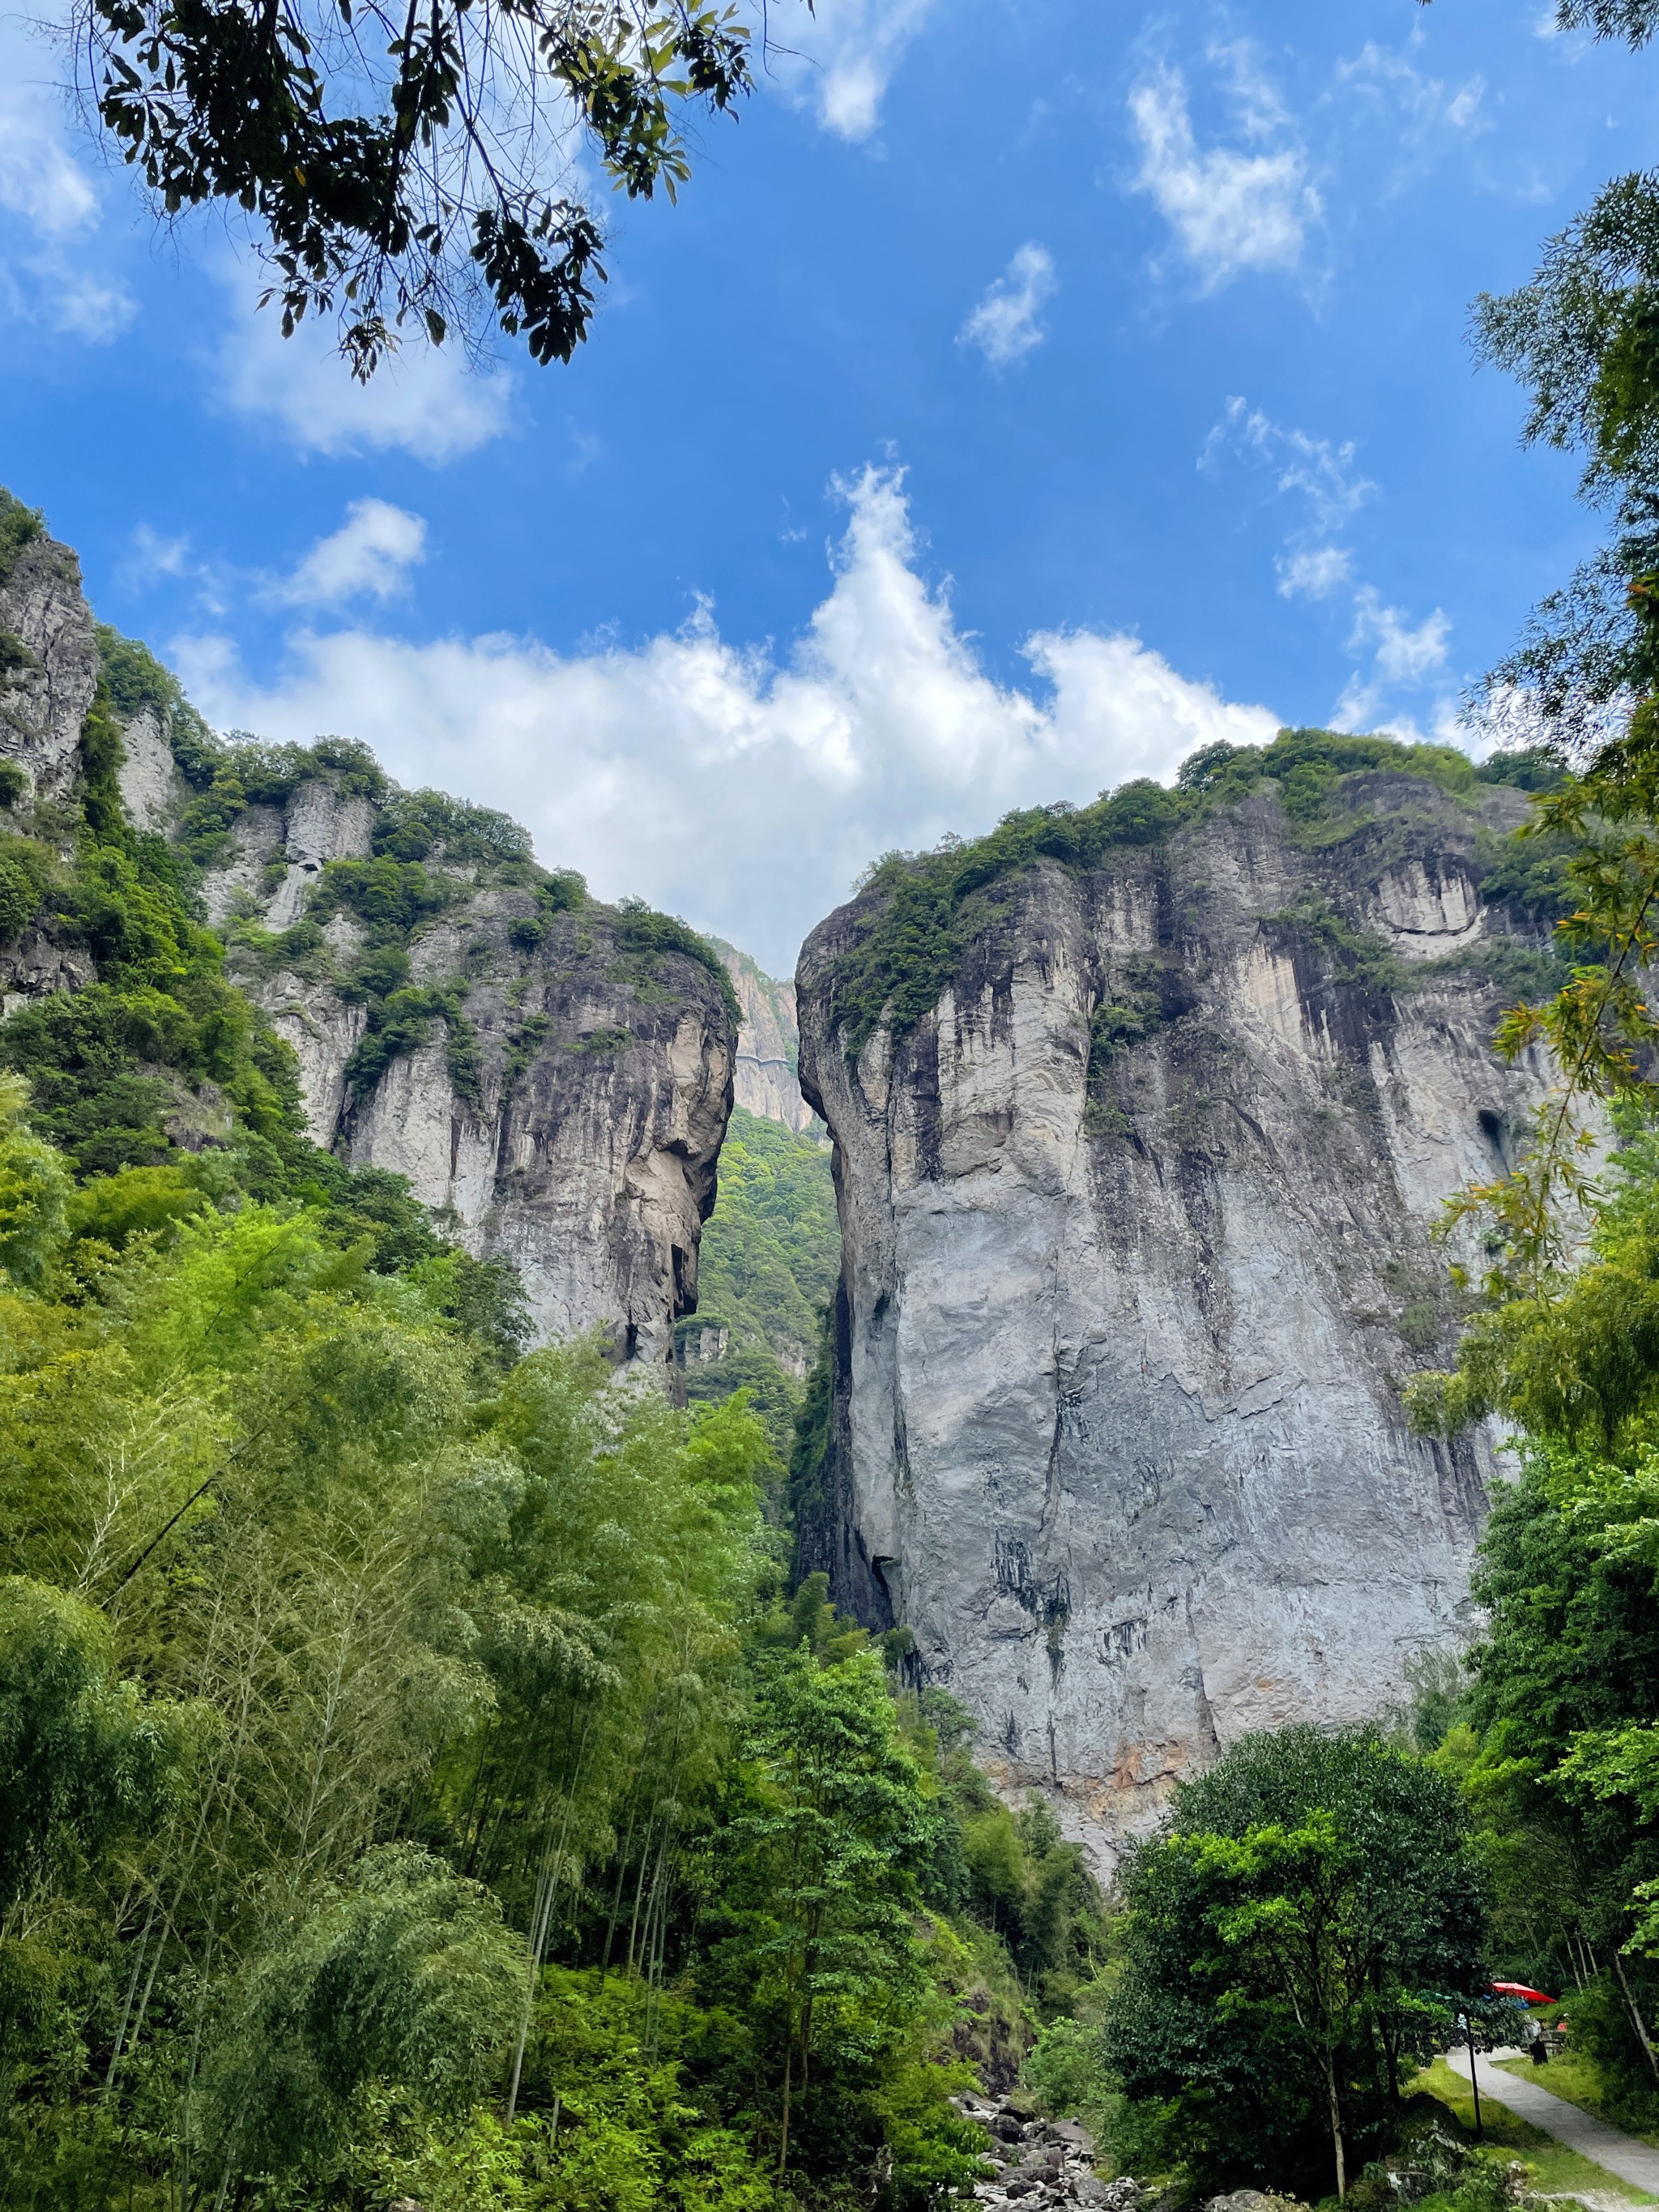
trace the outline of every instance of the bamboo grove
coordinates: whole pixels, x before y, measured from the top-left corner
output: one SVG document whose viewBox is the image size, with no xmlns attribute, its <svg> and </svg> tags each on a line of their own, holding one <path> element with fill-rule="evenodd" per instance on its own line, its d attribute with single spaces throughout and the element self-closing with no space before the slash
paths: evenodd
<svg viewBox="0 0 1659 2212">
<path fill-rule="evenodd" d="M 948 1699 L 926 1715 L 811 1581 L 786 1601 L 785 1543 L 766 1509 L 777 1474 L 762 1424 L 741 1395 L 687 1413 L 617 1382 L 597 1347 L 572 1346 L 517 1358 L 453 1318 L 456 1255 L 379 1273 L 317 1206 L 206 1195 L 178 1165 L 130 1168 L 82 1182 L 29 1125 L 26 1086 L 9 1078 L 0 1142 L 0 1522 L 9 1571 L 0 1589 L 0 2202 L 21 2206 L 301 2206 L 381 2203 L 618 2207 L 833 2202 L 879 2174 L 896 2203 L 972 2177 L 976 2139 L 946 2100 L 965 2074 L 951 2035 L 967 1990 L 1012 2024 L 1045 1978 L 1071 1974 L 1087 1940 L 1089 1883 L 1049 1825 L 998 1808 L 968 1761 Z"/>
</svg>

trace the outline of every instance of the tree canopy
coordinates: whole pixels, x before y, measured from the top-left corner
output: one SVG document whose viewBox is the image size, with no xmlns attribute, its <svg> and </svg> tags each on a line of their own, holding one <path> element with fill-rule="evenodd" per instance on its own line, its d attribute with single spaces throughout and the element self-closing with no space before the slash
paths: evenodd
<svg viewBox="0 0 1659 2212">
<path fill-rule="evenodd" d="M 99 117 L 167 216 L 205 204 L 245 212 L 287 335 L 306 314 L 337 317 L 343 354 L 362 378 L 406 334 L 437 344 L 454 331 L 477 345 L 490 324 L 524 342 L 536 362 L 567 361 L 586 333 L 604 270 L 604 222 L 583 173 L 588 165 L 632 199 L 675 192 L 691 173 L 694 118 L 731 113 L 752 85 L 751 32 L 735 8 L 665 0 L 448 0 L 394 10 L 371 0 L 217 0 L 180 7 L 167 0 L 82 0 L 76 15 L 76 44 Z"/>
<path fill-rule="evenodd" d="M 1458 1792 L 1449 1782 L 1376 1730 L 1332 1733 L 1304 1725 L 1243 1739 L 1206 1776 L 1181 1784 L 1159 1834 L 1131 1854 L 1121 1881 L 1127 1909 L 1127 1968 L 1107 2015 L 1106 2053 L 1130 2095 L 1163 2106 L 1188 2163 L 1204 2175 L 1321 2189 L 1314 2180 L 1321 2138 L 1339 2196 L 1358 2169 L 1356 2148 L 1382 2142 L 1405 2082 L 1447 2033 L 1449 1996 L 1469 1997 L 1482 1984 L 1483 1902 Z"/>
</svg>

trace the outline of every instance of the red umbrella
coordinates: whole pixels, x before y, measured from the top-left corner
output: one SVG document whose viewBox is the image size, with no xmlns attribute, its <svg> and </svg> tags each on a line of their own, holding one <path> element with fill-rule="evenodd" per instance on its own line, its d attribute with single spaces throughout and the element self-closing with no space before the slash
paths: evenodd
<svg viewBox="0 0 1659 2212">
<path fill-rule="evenodd" d="M 1494 1994 L 1517 1998 L 1528 2004 L 1541 2003 L 1552 2003 L 1556 2001 L 1545 1993 L 1524 1984 L 1514 1982 L 1495 1981 L 1488 1985 Z"/>
</svg>

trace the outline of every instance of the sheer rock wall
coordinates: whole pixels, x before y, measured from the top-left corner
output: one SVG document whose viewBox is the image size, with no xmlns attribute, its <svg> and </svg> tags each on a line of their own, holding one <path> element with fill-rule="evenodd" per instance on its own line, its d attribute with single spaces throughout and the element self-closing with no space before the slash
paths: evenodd
<svg viewBox="0 0 1659 2212">
<path fill-rule="evenodd" d="M 92 615 L 82 592 L 78 560 L 71 550 L 42 532 L 19 548 L 0 584 L 0 755 L 25 771 L 32 796 L 45 799 L 67 799 L 77 788 L 81 738 L 97 684 L 98 659 Z"/>
<path fill-rule="evenodd" d="M 454 986 L 476 1038 L 476 1080 L 458 1080 L 442 1021 L 415 1050 L 393 1058 L 367 1091 L 353 1088 L 347 1072 L 368 1019 L 337 981 L 362 946 L 362 927 L 346 914 L 325 924 L 328 957 L 258 969 L 232 951 L 233 972 L 297 1053 L 311 1136 L 353 1164 L 403 1174 L 423 1203 L 453 1216 L 459 1241 L 478 1258 L 507 1258 L 520 1271 L 539 1339 L 605 1328 L 622 1359 L 672 1368 L 673 1321 L 695 1310 L 700 1229 L 714 1205 L 716 1164 L 732 1101 L 733 1040 L 715 977 L 685 954 L 662 951 L 643 963 L 619 942 L 617 914 L 596 902 L 550 917 L 543 942 L 526 950 L 513 932 L 538 915 L 532 891 L 486 884 L 421 928 L 409 943 L 411 985 Z M 276 933 L 301 918 L 308 887 L 331 860 L 366 858 L 372 850 L 377 809 L 317 778 L 301 784 L 284 808 L 252 806 L 237 822 L 235 854 L 204 882 L 208 914 L 221 922 L 239 908 Z"/>
<path fill-rule="evenodd" d="M 1173 1781 L 1249 1731 L 1304 1717 L 1340 1722 L 1376 1713 L 1423 1647 L 1455 1645 L 1472 1626 L 1468 1573 L 1495 1460 L 1485 1437 L 1446 1445 L 1408 1434 L 1397 1378 L 1449 1358 L 1455 1334 L 1443 1253 L 1428 1235 L 1448 1193 L 1501 1168 L 1547 1075 L 1541 1064 L 1502 1067 L 1486 1044 L 1505 995 L 1477 965 L 1506 920 L 1480 905 L 1476 827 L 1510 828 L 1526 811 L 1520 793 L 1493 787 L 1468 807 L 1431 786 L 1390 775 L 1350 781 L 1353 834 L 1324 850 L 1301 849 L 1272 794 L 1084 874 L 1045 861 L 1010 885 L 930 1017 L 897 1040 L 880 1027 L 849 1066 L 833 1013 L 834 962 L 868 923 L 870 894 L 836 912 L 810 937 L 799 965 L 803 1090 L 831 1129 L 844 1244 L 833 1431 L 807 1557 L 868 1623 L 911 1627 L 919 1673 L 963 1698 L 981 1723 L 980 1753 L 1006 1788 L 1044 1788 L 1103 1868 L 1154 1818 Z M 1130 1000 L 1147 1012 L 1139 1041 L 1091 1044 L 1096 1009 Z"/>
<path fill-rule="evenodd" d="M 767 976 L 750 955 L 716 940 L 743 1012 L 735 1064 L 735 1102 L 747 1112 L 779 1121 L 800 1133 L 812 1126 L 813 1113 L 802 1097 L 799 1079 L 799 1032 L 794 983 Z"/>
</svg>

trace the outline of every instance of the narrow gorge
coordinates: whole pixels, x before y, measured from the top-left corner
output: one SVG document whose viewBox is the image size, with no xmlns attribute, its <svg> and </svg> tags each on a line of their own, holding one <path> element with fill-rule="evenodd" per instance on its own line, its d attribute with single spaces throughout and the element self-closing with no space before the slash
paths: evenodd
<svg viewBox="0 0 1659 2212">
<path fill-rule="evenodd" d="M 797 988 L 643 904 L 603 905 L 574 874 L 542 868 L 511 820 L 435 793 L 400 790 L 362 746 L 220 741 L 148 653 L 94 624 L 70 550 L 40 532 L 20 544 L 0 584 L 7 813 L 0 975 L 12 1063 L 51 1091 L 40 1012 L 122 972 L 94 887 L 69 882 L 76 810 L 118 811 L 143 865 L 173 873 L 213 933 L 210 956 L 285 1047 L 305 1134 L 356 1175 L 398 1178 L 473 1261 L 511 1264 L 533 1342 L 602 1330 L 614 1355 L 706 1401 L 748 1388 L 781 1462 L 794 1454 L 799 1563 L 871 1629 L 909 1631 L 913 1679 L 949 1689 L 975 1717 L 981 1759 L 1006 1793 L 1046 1792 L 1103 1872 L 1186 1775 L 1252 1729 L 1373 1715 L 1401 1694 L 1416 1654 L 1456 1649 L 1472 1631 L 1468 1570 L 1496 1462 L 1491 1434 L 1445 1443 L 1408 1432 L 1401 1382 L 1450 1356 L 1462 1312 L 1432 1232 L 1449 1194 L 1510 1160 L 1547 1071 L 1498 1063 L 1488 1042 L 1501 1006 L 1550 982 L 1548 867 L 1515 857 L 1525 793 L 1445 750 L 1286 732 L 1273 748 L 1201 755 L 1174 795 L 1143 784 L 1086 810 L 1035 809 L 977 843 L 884 863 L 804 947 Z M 160 1021 L 129 993 L 109 1016 L 125 1040 L 77 1142 L 98 1172 L 244 1141 L 252 1123 L 233 1082 L 168 1055 Z M 713 1231 L 713 1292 L 699 1300 L 699 1256 L 730 1124 L 727 1207 Z M 827 1125 L 842 1247 L 823 1390 L 807 1384 L 837 1261 Z"/>
</svg>

